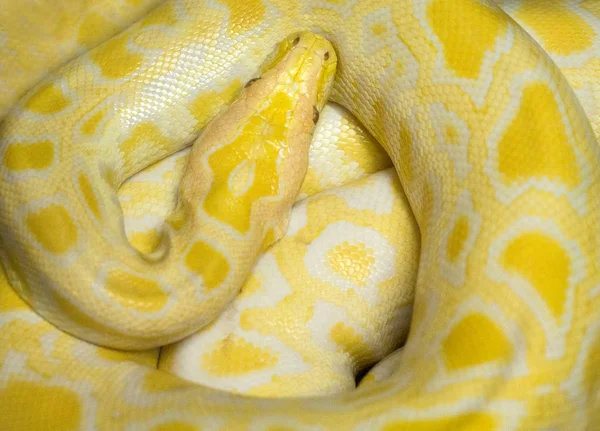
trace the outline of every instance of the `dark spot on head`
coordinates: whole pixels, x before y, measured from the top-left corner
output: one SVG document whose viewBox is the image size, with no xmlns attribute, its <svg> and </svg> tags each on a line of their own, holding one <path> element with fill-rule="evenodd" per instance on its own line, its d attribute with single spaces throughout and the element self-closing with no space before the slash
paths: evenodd
<svg viewBox="0 0 600 431">
<path fill-rule="evenodd" d="M 255 82 L 261 78 L 254 78 L 250 80 L 246 83 L 245 88 L 249 87 Z"/>
<path fill-rule="evenodd" d="M 330 54 L 328 50 L 327 52 L 325 52 L 324 56 L 324 60 L 328 60 L 330 56 Z"/>
<path fill-rule="evenodd" d="M 314 124 L 317 124 L 318 120 L 319 120 L 320 114 L 316 106 L 313 106 L 313 120 Z"/>
<path fill-rule="evenodd" d="M 297 36 L 292 42 L 292 43 L 294 46 L 298 44 L 300 41 L 300 36 Z"/>
</svg>

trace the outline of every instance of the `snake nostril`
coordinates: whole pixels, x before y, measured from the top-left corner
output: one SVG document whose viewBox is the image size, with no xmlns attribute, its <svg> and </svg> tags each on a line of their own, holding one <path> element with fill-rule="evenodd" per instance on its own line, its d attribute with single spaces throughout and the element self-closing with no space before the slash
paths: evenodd
<svg viewBox="0 0 600 431">
<path fill-rule="evenodd" d="M 324 56 L 324 60 L 326 60 L 326 61 L 330 58 L 330 54 L 328 50 L 327 52 L 325 52 Z"/>
<path fill-rule="evenodd" d="M 316 106 L 313 106 L 313 121 L 315 125 L 318 121 L 320 116 L 320 114 Z"/>
</svg>

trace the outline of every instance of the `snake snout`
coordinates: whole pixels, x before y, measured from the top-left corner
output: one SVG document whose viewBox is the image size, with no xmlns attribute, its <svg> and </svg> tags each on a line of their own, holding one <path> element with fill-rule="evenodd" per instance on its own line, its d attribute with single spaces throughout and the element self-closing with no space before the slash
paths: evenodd
<svg viewBox="0 0 600 431">
<path fill-rule="evenodd" d="M 337 56 L 333 45 L 324 37 L 318 34 L 310 32 L 299 32 L 287 37 L 267 60 L 261 69 L 261 76 L 273 69 L 279 69 L 290 75 L 300 86 L 312 89 L 311 93 L 314 97 L 314 106 L 320 112 L 329 96 L 334 80 L 337 63 Z"/>
</svg>

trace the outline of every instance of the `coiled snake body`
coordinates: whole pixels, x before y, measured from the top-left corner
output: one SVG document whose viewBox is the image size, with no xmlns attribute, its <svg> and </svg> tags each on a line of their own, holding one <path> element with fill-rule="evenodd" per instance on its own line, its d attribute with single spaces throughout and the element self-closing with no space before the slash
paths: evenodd
<svg viewBox="0 0 600 431">
<path fill-rule="evenodd" d="M 600 359 L 600 172 L 596 114 L 599 8 L 595 2 L 509 2 L 503 6 L 536 36 L 553 59 L 514 21 L 492 2 L 465 0 L 330 2 L 331 1 L 166 1 L 129 28 L 52 73 L 10 110 L 0 128 L 2 167 L 0 230 L 3 264 L 14 293 L 5 282 L 0 290 L 0 417 L 8 429 L 423 429 L 593 429 L 600 419 L 600 374 L 594 364 Z M 162 233 L 151 237 L 138 236 L 140 256 L 129 243 L 114 189 L 134 173 L 186 146 L 213 118 L 235 99 L 235 103 L 204 130 L 205 144 L 193 147 L 181 184 L 179 198 Z M 338 66 L 330 98 L 354 114 L 384 149 L 395 168 L 359 180 L 362 175 L 390 166 L 366 135 L 351 148 L 373 165 L 355 175 L 340 175 L 340 189 L 328 192 L 317 161 L 309 168 L 301 196 L 317 193 L 294 207 L 285 237 L 263 255 L 252 271 L 253 258 L 286 232 L 286 214 L 304 178 L 306 151 L 300 149 L 318 115 L 360 134 L 334 106 L 322 110 L 335 62 Z M 154 166 L 121 188 L 122 207 L 148 176 L 178 183 L 160 169 L 188 156 L 182 153 Z M 347 391 L 359 371 L 387 355 L 404 341 L 410 317 L 410 332 L 402 349 L 375 367 L 356 391 Z M 337 393 L 327 398 L 266 400 L 217 391 L 206 386 L 271 397 Z M 249 136 L 268 138 L 266 147 L 256 151 Z M 157 350 L 124 352 L 166 345 L 157 364 Z M 162 370 L 167 370 L 208 386 L 187 382 Z"/>
</svg>

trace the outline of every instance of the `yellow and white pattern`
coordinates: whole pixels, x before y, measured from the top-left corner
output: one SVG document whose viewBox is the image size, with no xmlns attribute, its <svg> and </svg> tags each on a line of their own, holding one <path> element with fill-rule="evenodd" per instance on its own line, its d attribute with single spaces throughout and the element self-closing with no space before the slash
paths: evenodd
<svg viewBox="0 0 600 431">
<path fill-rule="evenodd" d="M 600 4 L 593 0 L 451 0 L 285 1 L 185 0 L 157 1 L 115 0 L 99 2 L 64 2 L 52 8 L 34 2 L 17 8 L 9 2 L 0 9 L 0 108 L 6 114 L 0 127 L 2 261 L 9 275 L 0 286 L 0 418 L 5 429 L 298 430 L 470 429 L 475 430 L 596 429 L 600 420 L 600 184 L 599 116 Z M 248 214 L 223 206 L 270 176 L 270 167 L 246 165 L 232 153 L 207 152 L 196 181 L 181 180 L 195 150 L 185 149 L 216 115 L 225 112 L 204 133 L 224 147 L 244 146 L 231 130 L 252 136 L 264 135 L 234 103 L 246 82 L 270 69 L 264 62 L 283 40 L 285 49 L 274 55 L 279 66 L 297 33 L 308 29 L 330 40 L 339 60 L 331 99 L 339 104 L 323 107 L 309 154 L 293 153 L 288 173 L 301 199 L 286 218 L 295 193 L 263 220 L 250 246 Z M 214 177 L 229 178 L 227 199 L 210 198 L 198 220 L 209 227 L 205 241 L 180 245 L 164 240 L 192 220 L 177 211 L 176 187 L 202 194 Z M 176 306 L 204 299 L 182 293 L 181 286 L 217 286 L 229 283 L 227 267 L 241 274 L 228 293 L 209 295 L 202 314 L 192 319 Z M 290 99 L 269 100 L 264 92 L 255 99 L 257 106 L 283 106 L 260 117 L 269 119 L 268 136 L 286 133 L 278 116 Z M 146 256 L 147 263 L 129 265 L 122 252 L 140 258 L 128 241 Z M 214 227 L 203 214 L 219 214 L 230 228 Z M 252 250 L 257 259 L 239 266 L 240 250 Z M 381 360 L 353 391 L 354 381 L 369 366 Z M 101 266 L 76 264 L 88 252 Z M 77 339 L 47 322 L 40 314 L 81 337 Z M 164 259 L 172 259 L 177 270 L 161 271 Z M 126 349 L 150 349 L 127 351 L 96 346 L 88 340 Z M 299 116 L 312 127 L 312 107 Z M 293 398 L 281 400 L 247 397 L 242 394 Z M 262 89 L 258 80 L 242 94 Z M 328 393 L 328 398 L 293 397 Z M 323 82 L 301 89 L 314 92 Z M 89 166 L 100 158 L 109 162 Z"/>
</svg>

